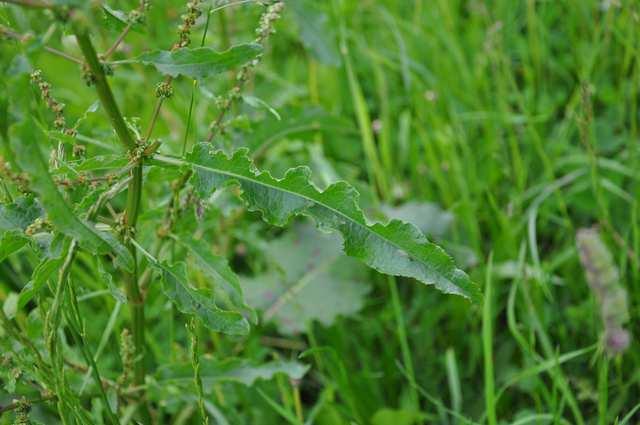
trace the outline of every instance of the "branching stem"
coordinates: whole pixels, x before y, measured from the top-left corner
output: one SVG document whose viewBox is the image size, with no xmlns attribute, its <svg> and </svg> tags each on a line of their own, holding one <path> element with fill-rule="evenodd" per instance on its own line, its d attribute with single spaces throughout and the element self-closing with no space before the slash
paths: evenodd
<svg viewBox="0 0 640 425">
<path fill-rule="evenodd" d="M 101 55 L 101 58 L 104 60 L 108 59 L 116 50 L 122 42 L 126 36 L 127 36 L 133 25 L 133 23 L 129 22 L 123 30 L 116 40 L 112 45 L 106 52 Z"/>
<path fill-rule="evenodd" d="M 62 51 L 48 46 L 44 46 L 44 49 L 50 53 L 56 55 L 73 62 L 80 65 L 83 65 L 83 62 L 79 59 Z"/>
</svg>

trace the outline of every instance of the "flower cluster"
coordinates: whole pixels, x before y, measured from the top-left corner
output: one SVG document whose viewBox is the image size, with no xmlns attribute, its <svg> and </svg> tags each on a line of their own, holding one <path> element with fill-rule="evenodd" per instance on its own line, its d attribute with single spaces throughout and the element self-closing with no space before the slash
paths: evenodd
<svg viewBox="0 0 640 425">
<path fill-rule="evenodd" d="M 605 348 L 609 355 L 619 354 L 627 349 L 630 343 L 630 334 L 623 326 L 629 319 L 626 290 L 620 283 L 620 277 L 610 252 L 603 242 L 597 229 L 579 229 L 576 236 L 577 245 L 581 262 L 585 270 L 587 281 L 598 303 L 604 327 L 604 338 Z"/>
</svg>

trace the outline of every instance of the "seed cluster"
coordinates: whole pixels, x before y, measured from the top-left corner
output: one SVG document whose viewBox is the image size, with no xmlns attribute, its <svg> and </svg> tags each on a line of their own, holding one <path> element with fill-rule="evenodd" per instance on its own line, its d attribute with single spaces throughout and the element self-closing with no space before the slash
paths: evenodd
<svg viewBox="0 0 640 425">
<path fill-rule="evenodd" d="M 261 16 L 258 28 L 256 30 L 257 36 L 256 43 L 263 44 L 269 36 L 275 33 L 273 25 L 281 16 L 281 14 L 284 8 L 284 2 L 279 1 L 269 5 L 265 13 Z"/>
<path fill-rule="evenodd" d="M 172 48 L 174 50 L 188 46 L 191 41 L 191 32 L 192 28 L 195 24 L 197 19 L 202 13 L 198 8 L 202 0 L 193 0 L 187 3 L 187 13 L 181 16 L 182 20 L 182 24 L 178 28 L 178 33 L 179 39 Z"/>
<path fill-rule="evenodd" d="M 121 333 L 120 344 L 120 354 L 122 365 L 122 374 L 118 379 L 118 385 L 127 385 L 130 381 L 133 375 L 135 358 L 135 349 L 132 335 L 126 327 Z"/>
<path fill-rule="evenodd" d="M 65 118 L 63 113 L 65 105 L 56 100 L 51 94 L 51 85 L 42 78 L 42 72 L 39 70 L 35 70 L 31 75 L 31 81 L 38 86 L 42 98 L 45 102 L 47 107 L 55 114 L 54 127 L 65 134 L 72 136 L 76 136 L 76 129 L 67 127 Z"/>
<path fill-rule="evenodd" d="M 271 35 L 275 33 L 274 24 L 281 16 L 284 6 L 283 2 L 278 1 L 277 3 L 271 4 L 261 16 L 258 28 L 256 30 L 257 37 L 255 41 L 256 44 L 264 45 L 269 37 Z M 257 66 L 260 62 L 262 56 L 258 56 L 256 59 L 243 66 L 236 77 L 237 84 L 231 91 L 231 96 L 235 98 L 239 96 L 241 85 L 249 78 L 251 70 Z"/>
<path fill-rule="evenodd" d="M 16 415 L 14 420 L 14 424 L 19 425 L 26 425 L 31 423 L 29 418 L 29 414 L 31 409 L 31 405 L 28 400 L 24 396 L 20 399 L 15 400 L 15 403 L 17 403 Z"/>
<path fill-rule="evenodd" d="M 12 170 L 10 164 L 5 161 L 4 157 L 0 156 L 0 176 L 3 181 L 9 181 L 16 185 L 20 191 L 24 192 L 28 192 L 28 184 L 29 182 L 27 176 L 23 173 L 18 173 Z"/>
<path fill-rule="evenodd" d="M 261 56 L 257 56 L 259 57 L 244 65 L 236 75 L 236 84 L 232 87 L 227 95 L 222 99 L 217 100 L 218 105 L 221 110 L 219 117 L 211 126 L 211 135 L 217 129 L 219 130 L 222 126 L 221 119 L 230 108 L 233 102 L 239 99 L 242 88 L 246 81 L 250 78 L 252 70 L 261 62 Z M 284 6 L 284 2 L 278 1 L 267 7 L 266 11 L 261 15 L 258 28 L 256 30 L 257 38 L 253 41 L 257 44 L 264 45 L 271 34 L 275 34 L 274 24 L 281 16 Z"/>
<path fill-rule="evenodd" d="M 39 217 L 34 220 L 34 222 L 27 226 L 24 232 L 27 236 L 32 236 L 39 233 L 46 231 L 51 231 L 52 227 L 51 223 L 46 219 Z"/>
</svg>

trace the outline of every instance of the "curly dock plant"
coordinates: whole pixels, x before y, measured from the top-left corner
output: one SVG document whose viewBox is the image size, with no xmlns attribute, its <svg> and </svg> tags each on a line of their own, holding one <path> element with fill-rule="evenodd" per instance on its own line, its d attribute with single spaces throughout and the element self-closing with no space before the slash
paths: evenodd
<svg viewBox="0 0 640 425">
<path fill-rule="evenodd" d="M 1 313 L 3 347 L 10 361 L 41 396 L 18 402 L 13 408 L 23 414 L 28 403 L 53 403 L 62 423 L 94 423 L 95 415 L 113 424 L 126 415 L 144 423 L 163 422 L 157 410 L 164 400 L 151 390 L 155 381 L 165 376 L 150 354 L 147 313 L 159 296 L 188 318 L 194 384 L 198 389 L 198 412 L 206 423 L 203 383 L 228 379 L 248 384 L 281 372 L 300 380 L 307 368 L 296 362 L 275 361 L 257 366 L 240 359 L 215 360 L 198 358 L 199 326 L 227 335 L 247 335 L 258 316 L 243 298 L 240 281 L 225 257 L 214 254 L 205 236 L 193 234 L 191 223 L 217 195 L 227 189 L 241 197 L 247 210 L 256 211 L 268 224 L 285 227 L 298 215 L 311 217 L 319 228 L 341 234 L 344 252 L 383 274 L 411 278 L 449 294 L 456 294 L 479 303 L 480 290 L 446 253 L 412 225 L 394 219 L 386 224 L 370 222 L 359 206 L 359 193 L 347 182 L 338 182 L 320 191 L 311 181 L 308 167 L 291 168 L 279 179 L 257 168 L 246 149 L 223 151 L 218 140 L 224 135 L 240 93 L 253 74 L 284 5 L 280 0 L 264 6 L 255 40 L 219 51 L 205 45 L 212 8 L 205 14 L 205 2 L 188 2 L 173 44 L 167 49 L 133 53 L 121 48 L 126 38 L 142 24 L 152 2 L 143 1 L 128 13 L 101 6 L 99 2 L 49 0 L 14 0 L 5 2 L 26 8 L 73 35 L 80 57 L 51 48 L 45 50 L 79 65 L 77 74 L 93 89 L 98 101 L 76 124 L 71 124 L 64 107 L 55 97 L 61 88 L 47 82 L 47 69 L 22 73 L 13 74 L 7 88 L 9 113 L 3 118 L 2 201 L 0 209 L 0 261 L 28 246 L 38 259 L 28 283 L 19 287 L 20 292 L 6 301 Z M 180 155 L 165 140 L 153 139 L 154 129 L 163 118 L 163 106 L 172 95 L 180 78 L 193 80 L 189 118 L 190 122 L 198 82 L 213 78 L 228 79 L 228 72 L 236 73 L 227 93 L 220 96 L 205 138 L 186 153 L 187 134 Z M 153 111 L 143 131 L 135 118 L 125 116 L 110 83 L 111 75 L 127 67 L 131 73 L 157 71 L 162 77 L 156 87 Z M 116 303 L 103 340 L 96 350 L 88 340 L 91 319 L 80 313 L 79 298 L 83 283 L 93 279 L 105 282 Z M 105 343 L 119 322 L 118 311 L 125 304 L 131 313 L 120 337 L 120 376 L 115 379 L 97 360 L 104 350 L 119 351 Z M 120 146 L 109 146 L 107 133 L 88 133 L 81 121 L 88 115 L 106 119 Z M 18 53 L 43 48 L 51 36 L 8 37 Z M 104 24 L 121 29 L 102 55 L 95 46 L 104 44 Z M 24 337 L 25 314 L 38 315 L 44 326 Z M 139 230 L 143 213 L 148 226 L 156 231 L 150 235 Z M 205 277 L 211 288 L 193 280 L 194 273 Z M 200 44 L 191 40 L 196 29 L 203 32 Z M 89 408 L 86 399 L 99 400 L 101 408 Z M 169 192 L 163 182 L 164 175 L 174 180 Z M 9 28 L 2 33 L 18 34 Z"/>
</svg>

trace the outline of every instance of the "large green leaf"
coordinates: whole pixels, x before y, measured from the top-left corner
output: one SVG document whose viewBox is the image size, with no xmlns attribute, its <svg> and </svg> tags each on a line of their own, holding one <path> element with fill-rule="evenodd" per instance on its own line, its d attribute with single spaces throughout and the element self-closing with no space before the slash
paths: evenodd
<svg viewBox="0 0 640 425">
<path fill-rule="evenodd" d="M 210 145 L 198 144 L 186 160 L 162 155 L 154 156 L 162 163 L 176 165 L 191 165 L 194 173 L 191 181 L 200 197 L 208 197 L 213 190 L 235 181 L 243 190 L 242 196 L 250 210 L 261 212 L 266 221 L 275 225 L 285 225 L 293 215 L 304 214 L 313 217 L 321 228 L 339 231 L 343 237 L 343 248 L 347 254 L 361 260 L 371 267 L 383 273 L 414 278 L 426 284 L 432 284 L 445 293 L 458 294 L 476 302 L 481 300 L 481 294 L 478 288 L 442 249 L 429 241 L 415 226 L 394 219 L 387 224 L 369 224 L 358 204 L 358 192 L 346 182 L 337 182 L 321 192 L 309 182 L 310 170 L 306 167 L 298 167 L 289 170 L 282 179 L 276 179 L 267 172 L 258 171 L 244 149 L 237 151 L 230 157 L 221 151 L 212 149 Z"/>
<path fill-rule="evenodd" d="M 220 360 L 205 357 L 200 360 L 200 373 L 205 390 L 210 389 L 213 384 L 220 382 L 235 382 L 250 386 L 260 379 L 268 380 L 281 373 L 292 379 L 301 379 L 309 369 L 307 365 L 294 361 L 273 361 L 256 365 L 245 359 L 232 358 Z M 182 384 L 191 385 L 193 381 L 193 364 L 188 362 L 165 365 L 159 368 L 156 374 L 156 379 L 163 384 Z"/>
<path fill-rule="evenodd" d="M 175 51 L 166 51 L 158 50 L 145 53 L 130 61 L 154 66 L 160 73 L 174 77 L 182 75 L 196 79 L 200 79 L 233 69 L 254 59 L 261 53 L 262 49 L 258 44 L 240 44 L 222 52 L 218 52 L 208 47 L 190 48 L 182 48 Z"/>
<path fill-rule="evenodd" d="M 267 244 L 265 252 L 270 262 L 279 268 L 251 278 L 242 279 L 248 303 L 264 311 L 263 317 L 265 321 L 274 321 L 281 333 L 292 334 L 306 331 L 309 321 L 316 320 L 326 326 L 331 325 L 339 315 L 347 316 L 357 312 L 363 307 L 365 295 L 371 290 L 366 282 L 366 267 L 356 260 L 342 255 L 340 251 L 340 239 L 336 234 L 329 235 L 318 232 L 311 224 L 299 223 L 281 237 Z"/>
<path fill-rule="evenodd" d="M 176 306 L 182 313 L 195 316 L 208 328 L 214 331 L 232 335 L 246 335 L 249 331 L 249 322 L 238 312 L 222 310 L 214 303 L 213 296 L 205 291 L 191 287 L 187 280 L 186 266 L 183 262 L 171 265 L 150 260 L 152 266 L 161 273 L 164 293 Z"/>
<path fill-rule="evenodd" d="M 425 234 L 434 237 L 442 237 L 450 228 L 454 218 L 453 214 L 440 208 L 437 204 L 428 202 L 421 202 L 411 201 L 398 206 L 383 205 L 382 208 L 383 213 L 390 218 L 402 220 L 413 224 Z"/>
<path fill-rule="evenodd" d="M 11 145 L 17 161 L 22 170 L 28 173 L 30 180 L 30 188 L 35 191 L 46 212 L 49 219 L 57 230 L 68 236 L 77 240 L 80 246 L 96 254 L 106 254 L 115 250 L 117 264 L 127 270 L 132 271 L 134 263 L 133 258 L 127 249 L 113 237 L 106 240 L 100 236 L 90 223 L 84 222 L 74 215 L 73 211 L 57 188 L 49 173 L 47 165 L 40 151 L 38 140 L 47 137 L 31 119 L 24 119 L 22 123 L 14 125 L 12 129 Z"/>
<path fill-rule="evenodd" d="M 252 317 L 253 323 L 257 322 L 256 315 L 252 308 L 245 303 L 242 290 L 238 276 L 233 271 L 224 257 L 214 255 L 209 246 L 201 240 L 197 240 L 187 236 L 182 236 L 178 238 L 178 242 L 186 248 L 191 256 L 194 260 L 199 270 L 212 281 L 216 304 L 222 303 L 235 310 L 243 311 Z"/>
</svg>

